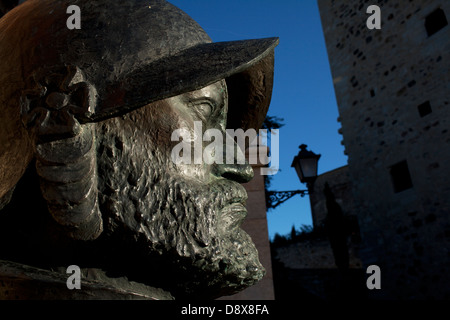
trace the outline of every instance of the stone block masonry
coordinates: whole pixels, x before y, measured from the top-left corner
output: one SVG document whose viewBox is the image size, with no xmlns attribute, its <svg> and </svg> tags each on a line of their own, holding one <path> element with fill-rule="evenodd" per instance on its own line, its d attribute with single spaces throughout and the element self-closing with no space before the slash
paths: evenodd
<svg viewBox="0 0 450 320">
<path fill-rule="evenodd" d="M 360 254 L 364 265 L 376 264 L 380 266 L 382 275 L 382 290 L 375 290 L 378 297 L 396 299 L 450 298 L 450 275 L 446 269 L 450 261 L 450 75 L 450 26 L 450 2 L 445 0 L 399 1 L 377 1 L 355 0 L 348 1 L 318 0 L 339 112 L 345 152 L 348 156 L 349 177 L 352 182 L 352 192 L 359 222 L 363 244 Z M 381 29 L 369 30 L 366 25 L 368 5 L 377 4 L 381 10 Z"/>
</svg>

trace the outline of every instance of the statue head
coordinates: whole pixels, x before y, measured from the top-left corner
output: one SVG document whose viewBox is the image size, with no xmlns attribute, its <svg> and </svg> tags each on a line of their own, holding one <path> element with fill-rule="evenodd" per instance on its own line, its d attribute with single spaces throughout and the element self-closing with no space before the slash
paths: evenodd
<svg viewBox="0 0 450 320">
<path fill-rule="evenodd" d="M 264 273 L 251 238 L 239 227 L 245 217 L 246 192 L 240 183 L 249 181 L 254 175 L 249 164 L 200 163 L 182 164 L 173 161 L 173 150 L 178 141 L 172 141 L 173 132 L 180 128 L 194 134 L 195 123 L 201 123 L 203 130 L 215 129 L 225 134 L 225 128 L 259 128 L 269 107 L 273 77 L 273 50 L 279 40 L 274 38 L 214 43 L 196 22 L 179 9 L 164 1 L 81 1 L 29 0 L 0 19 L 0 109 L 0 222 L 3 233 L 16 238 L 0 257 L 44 267 L 62 266 L 66 263 L 103 269 L 111 274 L 167 290 L 178 296 L 214 297 L 239 291 L 259 280 Z M 81 29 L 69 30 L 66 25 L 68 5 L 78 5 L 81 11 Z"/>
</svg>

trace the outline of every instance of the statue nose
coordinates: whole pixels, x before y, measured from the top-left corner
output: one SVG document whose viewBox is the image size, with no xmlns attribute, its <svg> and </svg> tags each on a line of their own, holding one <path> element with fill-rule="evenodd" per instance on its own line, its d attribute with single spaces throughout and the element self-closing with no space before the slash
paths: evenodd
<svg viewBox="0 0 450 320">
<path fill-rule="evenodd" d="M 213 172 L 216 176 L 221 177 L 235 181 L 241 183 L 245 183 L 250 181 L 254 177 L 254 173 L 253 169 L 249 163 L 245 159 L 245 157 L 238 144 L 235 143 L 231 146 L 227 144 L 223 150 L 223 164 L 214 163 Z"/>
<path fill-rule="evenodd" d="M 245 164 L 215 164 L 214 173 L 215 175 L 231 180 L 241 183 L 245 183 L 250 181 L 253 178 L 254 174 L 252 167 L 247 163 Z"/>
</svg>

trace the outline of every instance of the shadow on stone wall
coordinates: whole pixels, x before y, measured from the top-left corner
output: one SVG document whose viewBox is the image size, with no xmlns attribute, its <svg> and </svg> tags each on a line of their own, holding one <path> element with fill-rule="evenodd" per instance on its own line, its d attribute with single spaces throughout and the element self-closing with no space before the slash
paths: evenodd
<svg viewBox="0 0 450 320">
<path fill-rule="evenodd" d="M 330 301 L 351 299 L 360 301 L 368 299 L 366 284 L 366 275 L 358 259 L 350 249 L 349 252 L 349 268 L 337 268 L 330 243 L 324 228 L 318 228 L 311 230 L 304 228 L 302 232 L 297 232 L 293 229 L 290 236 L 281 236 L 277 235 L 271 243 L 272 264 L 275 298 L 277 300 L 326 300 Z"/>
</svg>

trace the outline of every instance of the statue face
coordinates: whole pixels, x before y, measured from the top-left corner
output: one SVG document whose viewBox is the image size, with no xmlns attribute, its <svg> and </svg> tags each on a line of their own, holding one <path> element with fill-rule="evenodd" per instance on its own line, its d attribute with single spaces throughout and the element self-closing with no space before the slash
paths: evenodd
<svg viewBox="0 0 450 320">
<path fill-rule="evenodd" d="M 220 81 L 202 89 L 153 103 L 120 117 L 98 123 L 97 132 L 98 165 L 100 204 L 104 222 L 104 238 L 118 259 L 111 263 L 116 265 L 117 269 L 126 269 L 129 274 L 137 275 L 136 280 L 167 289 L 177 295 L 193 294 L 209 298 L 238 291 L 254 283 L 262 277 L 264 270 L 258 259 L 258 254 L 250 238 L 239 226 L 246 216 L 245 201 L 247 197 L 245 189 L 237 182 L 249 181 L 254 176 L 250 165 L 224 164 L 175 164 L 170 154 L 178 141 L 171 141 L 172 133 L 178 129 L 184 129 L 194 134 L 194 121 L 201 121 L 203 130 L 215 128 L 225 133 L 228 97 L 225 81 Z"/>
<path fill-rule="evenodd" d="M 273 81 L 273 50 L 278 42 L 277 38 L 255 39 L 214 43 L 202 28 L 189 16 L 165 0 L 153 0 L 151 8 L 136 0 L 78 2 L 82 16 L 82 32 L 68 28 L 67 6 L 61 1 L 27 1 L 1 19 L 0 29 L 0 79 L 0 218 L 0 257 L 53 271 L 73 263 L 85 269 L 101 269 L 113 278 L 126 276 L 129 280 L 168 290 L 176 297 L 186 295 L 208 298 L 237 292 L 255 283 L 264 273 L 251 238 L 239 227 L 245 217 L 246 191 L 239 183 L 248 181 L 253 175 L 251 167 L 244 164 L 221 164 L 206 162 L 182 164 L 172 161 L 173 150 L 180 142 L 170 138 L 179 128 L 196 135 L 196 124 L 201 123 L 202 130 L 214 129 L 225 137 L 226 114 L 233 114 L 229 127 L 246 129 L 260 126 L 269 106 Z M 228 110 L 228 94 L 224 80 L 199 90 L 156 101 L 216 80 L 226 76 L 235 109 Z M 198 141 L 195 146 L 216 158 L 206 142 Z"/>
</svg>

